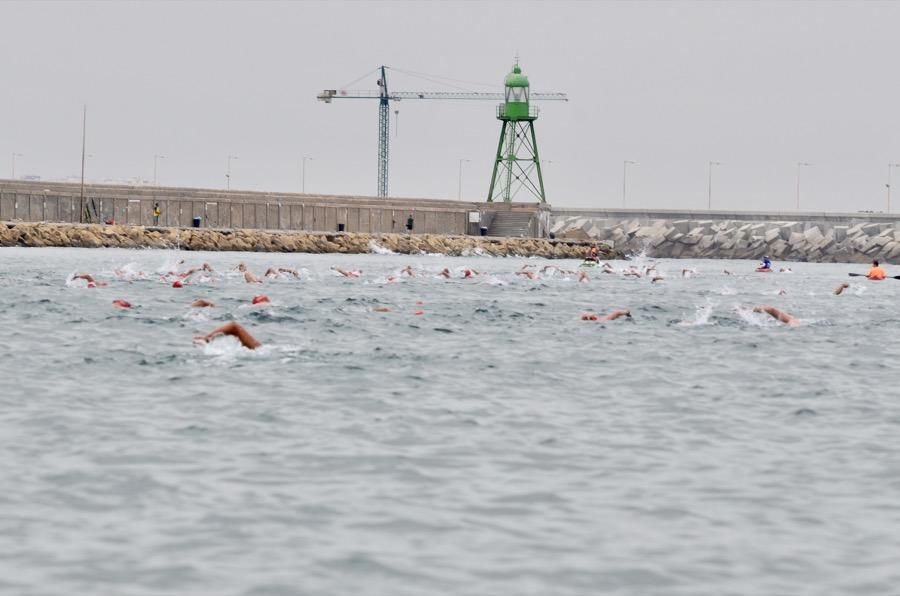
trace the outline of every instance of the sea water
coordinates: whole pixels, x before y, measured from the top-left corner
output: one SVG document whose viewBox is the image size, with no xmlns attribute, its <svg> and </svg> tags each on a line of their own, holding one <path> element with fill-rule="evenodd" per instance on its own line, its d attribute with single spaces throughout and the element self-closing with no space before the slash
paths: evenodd
<svg viewBox="0 0 900 596">
<path fill-rule="evenodd" d="M 755 274 L 753 262 L 658 261 L 659 282 L 579 268 L 578 261 L 398 255 L 318 255 L 0 248 L 0 594 L 180 595 L 369 594 L 556 595 L 893 594 L 900 583 L 900 405 L 897 388 L 900 281 L 871 282 L 846 276 L 861 266 L 793 263 L 790 273 Z M 191 340 L 232 319 L 264 344 L 253 352 L 227 337 L 199 346 Z M 241 261 L 260 278 L 268 266 L 293 267 L 301 274 L 249 285 L 234 268 Z M 178 290 L 167 273 L 205 262 L 215 271 Z M 771 304 L 801 319 L 794 329 L 751 310 L 758 304 Z M 581 314 L 628 308 L 634 317 L 610 322 L 582 321 Z M 109 286 L 88 289 L 75 272 L 87 272 Z M 557 265 L 532 280 L 515 272 Z M 332 267 L 362 270 L 361 278 L 342 278 Z M 191 309 L 196 297 L 215 301 L 214 309 Z M 251 307 L 256 294 L 267 294 L 271 305 Z M 114 299 L 128 300 L 132 309 L 114 309 Z M 851 284 L 839 297 L 831 291 L 845 280 Z M 416 277 L 398 274 L 408 263 Z M 481 273 L 464 280 L 465 267 Z"/>
</svg>

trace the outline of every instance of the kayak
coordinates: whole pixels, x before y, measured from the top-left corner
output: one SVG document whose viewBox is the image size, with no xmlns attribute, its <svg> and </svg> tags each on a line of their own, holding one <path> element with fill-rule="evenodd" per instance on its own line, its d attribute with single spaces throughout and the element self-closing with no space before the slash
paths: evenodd
<svg viewBox="0 0 900 596">
<path fill-rule="evenodd" d="M 767 273 L 774 271 L 770 268 L 764 268 L 760 267 L 755 270 L 756 272 L 760 272 Z"/>
<path fill-rule="evenodd" d="M 598 265 L 597 261 L 586 260 L 579 266 L 586 267 L 594 267 Z"/>
</svg>

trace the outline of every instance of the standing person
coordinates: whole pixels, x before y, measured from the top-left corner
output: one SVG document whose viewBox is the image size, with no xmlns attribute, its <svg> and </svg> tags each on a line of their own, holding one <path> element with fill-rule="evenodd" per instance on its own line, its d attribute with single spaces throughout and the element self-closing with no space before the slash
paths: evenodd
<svg viewBox="0 0 900 596">
<path fill-rule="evenodd" d="M 158 202 L 155 204 L 153 209 L 154 225 L 159 225 L 159 218 L 161 214 L 161 210 Z"/>
<path fill-rule="evenodd" d="M 874 260 L 871 268 L 867 274 L 866 277 L 871 280 L 883 280 L 887 278 L 886 273 L 883 268 L 880 267 L 878 260 Z"/>
</svg>

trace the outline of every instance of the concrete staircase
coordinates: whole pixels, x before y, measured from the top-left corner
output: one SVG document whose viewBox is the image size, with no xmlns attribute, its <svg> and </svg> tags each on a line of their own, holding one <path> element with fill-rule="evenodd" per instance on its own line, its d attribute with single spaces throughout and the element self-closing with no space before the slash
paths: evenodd
<svg viewBox="0 0 900 596">
<path fill-rule="evenodd" d="M 491 222 L 487 235 L 494 237 L 511 237 L 515 238 L 524 237 L 528 238 L 533 236 L 532 229 L 532 221 L 534 217 L 534 213 L 530 212 L 514 211 L 498 211 Z"/>
</svg>

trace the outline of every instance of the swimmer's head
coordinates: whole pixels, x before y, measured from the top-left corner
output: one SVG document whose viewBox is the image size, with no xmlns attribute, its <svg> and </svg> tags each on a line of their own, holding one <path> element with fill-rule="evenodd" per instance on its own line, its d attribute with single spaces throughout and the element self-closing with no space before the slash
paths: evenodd
<svg viewBox="0 0 900 596">
<path fill-rule="evenodd" d="M 879 267 L 879 262 L 876 258 L 876 260 L 873 260 L 873 266 L 877 267 L 878 265 Z"/>
<path fill-rule="evenodd" d="M 252 298 L 252 305 L 263 304 L 270 304 L 270 299 L 265 295 L 257 295 Z"/>
</svg>

